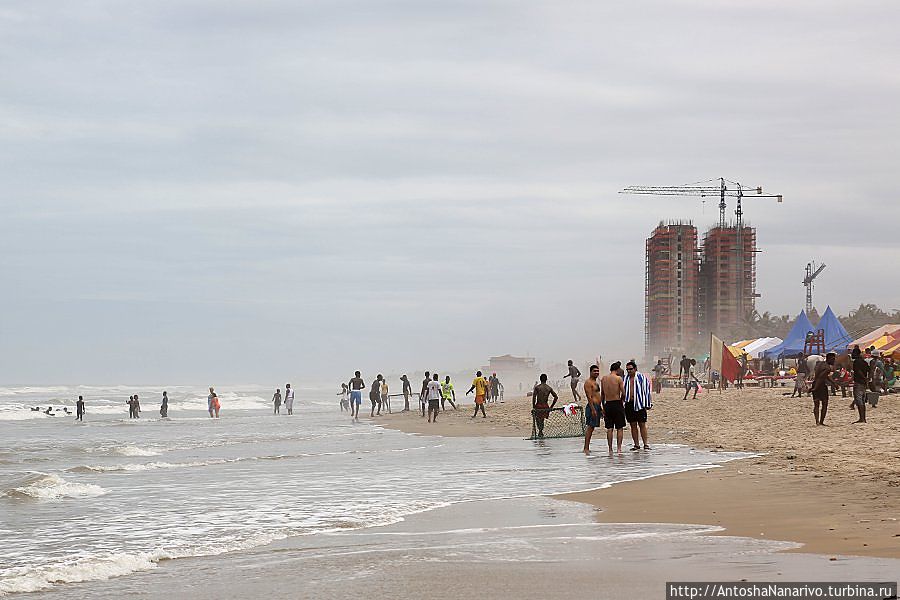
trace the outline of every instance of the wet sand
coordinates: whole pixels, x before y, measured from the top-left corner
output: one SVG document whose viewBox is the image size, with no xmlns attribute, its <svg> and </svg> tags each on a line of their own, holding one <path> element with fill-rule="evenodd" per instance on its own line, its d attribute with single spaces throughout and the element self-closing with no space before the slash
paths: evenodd
<svg viewBox="0 0 900 600">
<path fill-rule="evenodd" d="M 764 453 L 764 455 L 707 471 L 696 471 L 617 485 L 607 489 L 564 496 L 601 508 L 598 519 L 609 522 L 690 523 L 722 526 L 729 535 L 803 543 L 802 551 L 834 555 L 900 557 L 900 395 L 884 396 L 876 409 L 869 409 L 868 424 L 851 425 L 856 413 L 849 410 L 849 398 L 832 397 L 825 428 L 814 425 L 811 398 L 789 399 L 787 388 L 732 390 L 702 394 L 695 400 L 682 401 L 683 391 L 667 389 L 655 398 L 650 417 L 651 442 L 686 443 L 696 447 Z M 488 419 L 470 419 L 472 404 L 440 414 L 437 424 L 429 424 L 416 413 L 402 413 L 379 418 L 378 423 L 409 432 L 456 436 L 501 435 L 529 437 L 531 428 L 530 399 L 519 398 L 487 407 Z M 606 453 L 604 435 L 594 441 L 595 452 Z"/>
<path fill-rule="evenodd" d="M 596 522 L 588 505 L 539 497 L 461 503 L 408 517 L 403 521 L 389 526 L 295 537 L 255 549 L 214 557 L 167 561 L 157 569 L 114 580 L 72 585 L 60 590 L 28 596 L 55 600 L 134 597 L 150 600 L 190 597 L 200 600 L 255 597 L 337 599 L 358 597 L 452 599 L 602 598 L 612 600 L 665 597 L 666 581 L 730 581 L 893 580 L 900 566 L 900 560 L 873 558 L 841 558 L 834 561 L 819 555 L 778 553 L 792 544 L 753 539 L 706 535 L 710 528 L 679 525 L 612 524 Z"/>
</svg>

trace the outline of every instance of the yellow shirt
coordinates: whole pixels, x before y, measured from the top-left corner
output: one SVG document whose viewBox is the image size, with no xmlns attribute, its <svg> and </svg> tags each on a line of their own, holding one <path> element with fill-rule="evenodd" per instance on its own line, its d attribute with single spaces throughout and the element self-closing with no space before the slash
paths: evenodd
<svg viewBox="0 0 900 600">
<path fill-rule="evenodd" d="M 475 392 L 476 396 L 485 396 L 486 394 L 487 384 L 483 377 L 477 377 L 473 380 L 473 384 L 475 388 Z"/>
</svg>

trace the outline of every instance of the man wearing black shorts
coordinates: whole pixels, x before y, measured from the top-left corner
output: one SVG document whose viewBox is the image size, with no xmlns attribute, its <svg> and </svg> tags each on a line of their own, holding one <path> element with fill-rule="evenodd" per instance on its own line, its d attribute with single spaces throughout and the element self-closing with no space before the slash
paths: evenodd
<svg viewBox="0 0 900 600">
<path fill-rule="evenodd" d="M 825 363 L 818 362 L 815 367 L 814 376 L 812 387 L 812 394 L 814 406 L 813 410 L 817 425 L 824 425 L 824 420 L 827 413 L 829 393 L 829 385 L 836 385 L 831 375 L 836 356 L 835 353 L 827 353 Z"/>
<path fill-rule="evenodd" d="M 617 373 L 622 364 L 617 361 L 610 366 L 610 373 L 602 378 L 600 382 L 601 394 L 601 401 L 603 405 L 603 412 L 604 424 L 607 430 L 607 437 L 609 453 L 612 454 L 613 429 L 616 429 L 617 447 L 617 453 L 621 454 L 626 421 L 623 398 L 624 390 L 623 380 Z"/>
<path fill-rule="evenodd" d="M 636 363 L 632 360 L 626 364 L 626 374 L 623 381 L 624 389 L 624 407 L 626 419 L 630 425 L 633 444 L 632 451 L 640 451 L 640 441 L 642 440 L 644 449 L 649 450 L 647 427 L 647 410 L 652 407 L 650 382 L 648 377 L 637 371 Z"/>
</svg>

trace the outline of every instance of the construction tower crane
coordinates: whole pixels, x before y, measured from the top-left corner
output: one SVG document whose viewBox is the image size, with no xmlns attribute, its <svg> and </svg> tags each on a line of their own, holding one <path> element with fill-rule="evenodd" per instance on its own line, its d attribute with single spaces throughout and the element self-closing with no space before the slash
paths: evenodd
<svg viewBox="0 0 900 600">
<path fill-rule="evenodd" d="M 813 311 L 813 295 L 814 281 L 816 278 L 827 266 L 823 263 L 817 267 L 815 262 L 811 262 L 806 265 L 805 272 L 805 276 L 802 282 L 806 289 L 806 312 L 808 316 Z"/>
<path fill-rule="evenodd" d="M 761 186 L 753 188 L 722 178 L 718 178 L 691 184 L 672 186 L 630 186 L 623 189 L 619 193 L 630 194 L 668 196 L 720 197 L 718 227 L 726 228 L 726 197 L 736 197 L 735 223 L 736 227 L 736 260 L 738 265 L 744 264 L 743 247 L 743 216 L 742 201 L 745 196 L 753 196 L 761 198 L 775 198 L 779 203 L 783 202 L 783 195 L 764 194 Z M 743 293 L 737 293 L 737 308 L 738 314 L 744 314 Z M 738 291 L 743 289 L 741 278 L 741 269 L 737 269 L 738 279 L 736 283 Z"/>
<path fill-rule="evenodd" d="M 733 197 L 737 199 L 737 206 L 735 212 L 737 226 L 741 227 L 743 214 L 742 203 L 743 196 L 752 195 L 762 198 L 775 198 L 779 203 L 783 202 L 783 195 L 763 194 L 763 188 L 743 186 L 739 183 L 720 178 L 716 180 L 711 180 L 684 185 L 672 186 L 628 186 L 619 193 L 630 194 L 671 196 L 719 197 L 719 227 L 726 227 L 726 197 Z M 717 181 L 718 185 L 714 185 Z"/>
</svg>

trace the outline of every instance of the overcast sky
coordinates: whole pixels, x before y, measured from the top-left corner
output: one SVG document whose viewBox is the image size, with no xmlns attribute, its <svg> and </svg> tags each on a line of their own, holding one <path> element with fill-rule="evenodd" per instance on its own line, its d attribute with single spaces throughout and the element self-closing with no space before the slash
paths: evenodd
<svg viewBox="0 0 900 600">
<path fill-rule="evenodd" d="M 154 2 L 5 0 L 0 15 L 0 383 L 171 383 L 319 381 L 353 371 L 450 370 L 483 364 L 489 355 L 527 353 L 547 361 L 640 355 L 643 347 L 644 240 L 661 219 L 691 218 L 703 229 L 717 217 L 716 202 L 618 195 L 624 185 L 686 183 L 722 176 L 784 195 L 785 201 L 750 199 L 745 214 L 759 230 L 759 310 L 796 314 L 804 305 L 803 268 L 810 258 L 829 264 L 815 292 L 818 307 L 830 303 L 840 314 L 863 301 L 899 307 L 897 165 L 900 158 L 900 2 L 668 0 L 626 2 L 420 1 L 175 0 Z"/>
</svg>

